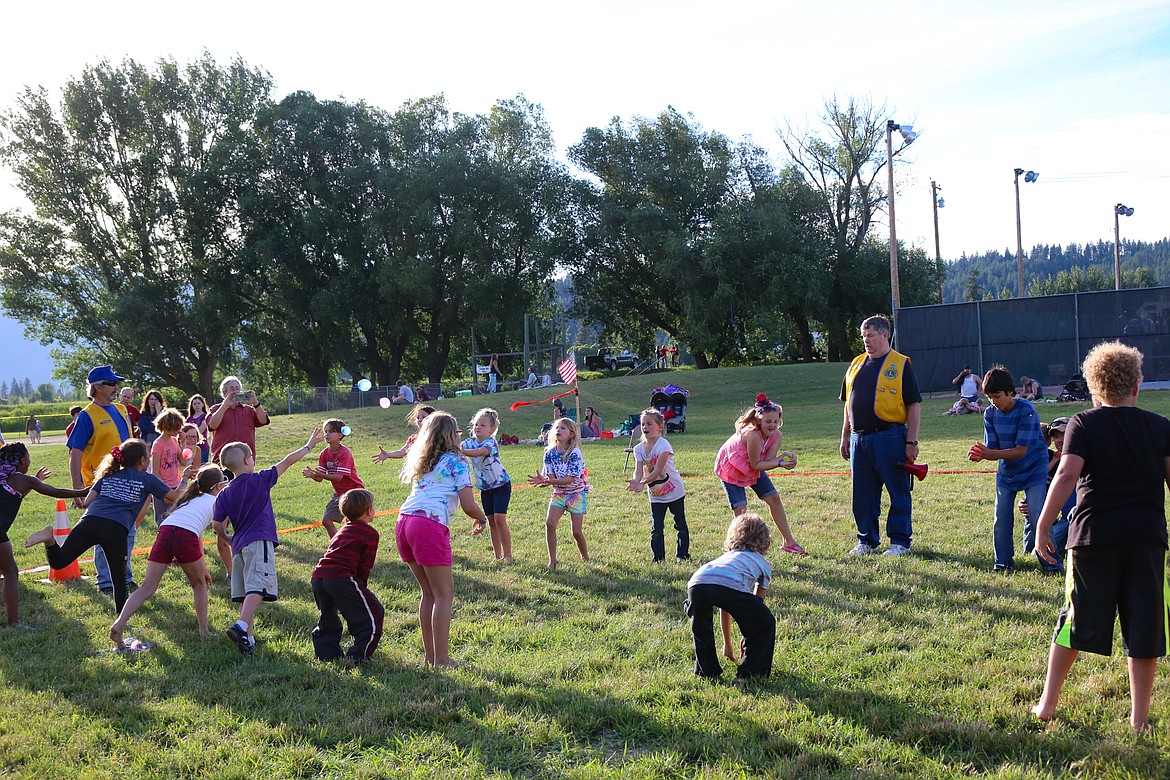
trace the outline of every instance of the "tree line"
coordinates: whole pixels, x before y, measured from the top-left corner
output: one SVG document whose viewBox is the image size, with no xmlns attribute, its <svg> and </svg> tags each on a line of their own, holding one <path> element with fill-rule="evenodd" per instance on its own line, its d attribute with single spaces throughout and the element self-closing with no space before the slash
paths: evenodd
<svg viewBox="0 0 1170 780">
<path fill-rule="evenodd" d="M 861 317 L 889 308 L 888 252 L 868 231 L 884 202 L 884 108 L 865 101 L 826 101 L 822 127 L 782 133 L 789 160 L 781 166 L 750 140 L 735 142 L 675 110 L 589 128 L 567 154 L 578 173 L 559 161 L 542 108 L 521 96 L 498 101 L 482 115 L 454 112 L 442 95 L 411 101 L 390 112 L 361 101 L 321 100 L 303 91 L 275 100 L 270 75 L 237 59 L 222 67 L 207 54 L 192 63 L 98 63 L 67 83 L 56 102 L 43 87 L 25 89 L 1 119 L 3 157 L 35 211 L 0 214 L 0 303 L 39 337 L 61 344 L 54 354 L 60 375 L 75 379 L 93 364 L 112 363 L 136 383 L 211 394 L 224 373 L 245 372 L 255 386 L 330 385 L 340 369 L 380 384 L 422 376 L 433 382 L 464 371 L 464 354 L 518 349 L 524 313 L 551 318 L 556 312 L 555 281 L 568 273 L 574 287 L 574 315 L 603 325 L 606 337 L 646 350 L 659 329 L 686 348 L 701 367 L 766 358 L 780 350 L 810 360 L 823 348 L 836 360 L 848 353 Z M 936 301 L 944 270 L 920 250 L 902 252 L 903 306 Z"/>
</svg>

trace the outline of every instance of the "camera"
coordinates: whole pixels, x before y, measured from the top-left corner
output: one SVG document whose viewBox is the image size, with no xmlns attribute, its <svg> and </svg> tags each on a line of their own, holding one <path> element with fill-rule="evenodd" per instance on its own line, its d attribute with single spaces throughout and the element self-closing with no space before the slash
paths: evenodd
<svg viewBox="0 0 1170 780">
<path fill-rule="evenodd" d="M 246 403 L 249 401 L 250 394 L 247 392 L 238 392 L 233 394 L 233 398 L 236 402 L 241 404 Z"/>
</svg>

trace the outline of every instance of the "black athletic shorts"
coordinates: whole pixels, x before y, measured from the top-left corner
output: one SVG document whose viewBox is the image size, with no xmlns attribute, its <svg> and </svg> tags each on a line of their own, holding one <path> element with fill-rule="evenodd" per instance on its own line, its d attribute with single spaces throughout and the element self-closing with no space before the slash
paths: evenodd
<svg viewBox="0 0 1170 780">
<path fill-rule="evenodd" d="M 1167 608 L 1166 549 L 1153 545 L 1102 545 L 1072 548 L 1068 552 L 1066 579 L 1066 602 L 1060 614 L 1053 637 L 1054 643 L 1067 648 L 1103 655 L 1112 654 L 1114 618 L 1120 618 L 1124 649 L 1127 656 L 1135 658 L 1158 658 L 1167 654 Z"/>
</svg>

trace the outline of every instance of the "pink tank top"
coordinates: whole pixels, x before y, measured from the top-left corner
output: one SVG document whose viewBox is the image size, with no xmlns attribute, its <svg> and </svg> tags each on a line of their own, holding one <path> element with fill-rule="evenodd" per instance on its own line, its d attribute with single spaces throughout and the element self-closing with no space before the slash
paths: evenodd
<svg viewBox="0 0 1170 780">
<path fill-rule="evenodd" d="M 760 472 L 752 469 L 749 460 L 743 434 L 736 432 L 720 448 L 716 457 L 714 471 L 719 478 L 726 483 L 742 487 L 753 486 L 758 479 Z M 761 452 L 766 452 L 775 439 L 775 434 L 762 442 Z M 757 430 L 755 432 L 763 438 L 762 433 Z"/>
</svg>

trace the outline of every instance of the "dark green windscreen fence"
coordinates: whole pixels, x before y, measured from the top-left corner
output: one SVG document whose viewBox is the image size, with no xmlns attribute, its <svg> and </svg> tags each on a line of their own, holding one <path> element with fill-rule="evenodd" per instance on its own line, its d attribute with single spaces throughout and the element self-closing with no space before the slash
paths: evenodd
<svg viewBox="0 0 1170 780">
<path fill-rule="evenodd" d="M 1118 339 L 1139 349 L 1144 355 L 1143 373 L 1146 381 L 1170 380 L 1170 286 L 918 307 L 899 309 L 897 317 L 897 349 L 911 357 L 923 391 L 952 390 L 951 381 L 965 364 L 981 374 L 996 363 L 1006 366 L 1017 379 L 1024 374 L 1046 385 L 1064 385 L 1079 368 L 1084 356 L 1096 343 Z"/>
</svg>

